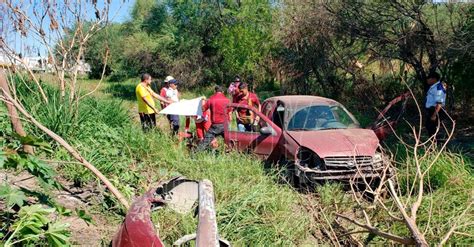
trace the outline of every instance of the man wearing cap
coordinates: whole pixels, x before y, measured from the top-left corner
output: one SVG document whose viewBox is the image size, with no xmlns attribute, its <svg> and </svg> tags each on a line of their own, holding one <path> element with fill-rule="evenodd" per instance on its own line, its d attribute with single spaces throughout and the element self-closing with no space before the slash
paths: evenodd
<svg viewBox="0 0 474 247">
<path fill-rule="evenodd" d="M 259 100 L 256 94 L 249 92 L 247 83 L 243 82 L 239 84 L 239 88 L 240 94 L 233 100 L 233 104 L 234 103 L 251 106 L 255 107 L 259 112 L 261 109 L 261 105 Z M 237 124 L 239 131 L 243 132 L 247 131 L 248 132 L 252 131 L 252 125 L 254 121 L 258 121 L 258 116 L 254 116 L 253 112 L 244 108 L 237 109 Z"/>
<path fill-rule="evenodd" d="M 179 93 L 177 88 L 178 84 L 177 80 L 170 76 L 166 78 L 169 79 L 168 84 L 169 82 L 169 87 L 166 91 L 166 97 L 169 101 L 174 102 L 178 102 L 179 100 Z M 170 123 L 173 134 L 177 134 L 179 129 L 180 119 L 179 120 L 179 115 L 167 115 L 167 117 Z"/>
<path fill-rule="evenodd" d="M 203 140 L 199 144 L 196 151 L 202 151 L 207 149 L 216 136 L 224 136 L 224 123 L 226 116 L 228 119 L 229 115 L 227 109 L 227 105 L 231 102 L 224 94 L 224 89 L 220 86 L 215 86 L 215 94 L 210 97 L 205 103 L 202 108 L 203 112 L 210 110 L 211 120 L 211 126 L 205 135 Z"/>
<path fill-rule="evenodd" d="M 426 112 L 426 120 L 425 125 L 427 129 L 430 138 L 436 134 L 440 119 L 440 115 L 444 115 L 444 109 L 441 109 L 445 106 L 446 96 L 446 86 L 440 80 L 440 76 L 437 72 L 432 72 L 428 75 L 427 82 L 429 88 L 427 92 L 426 100 L 425 104 Z"/>
<path fill-rule="evenodd" d="M 141 82 L 137 85 L 136 90 L 136 94 L 138 105 L 138 110 L 142 127 L 145 132 L 156 126 L 156 113 L 158 112 L 155 107 L 155 103 L 153 99 L 154 98 L 167 103 L 172 103 L 172 102 L 161 96 L 155 93 L 150 87 L 152 78 L 149 74 L 146 73 L 141 75 Z"/>
</svg>

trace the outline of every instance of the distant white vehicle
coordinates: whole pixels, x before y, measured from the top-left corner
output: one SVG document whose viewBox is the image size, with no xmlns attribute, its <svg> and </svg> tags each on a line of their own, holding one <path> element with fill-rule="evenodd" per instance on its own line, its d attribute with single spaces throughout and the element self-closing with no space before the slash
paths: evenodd
<svg viewBox="0 0 474 247">
<path fill-rule="evenodd" d="M 21 58 L 21 61 L 16 60 L 11 58 L 5 54 L 4 53 L 0 53 L 0 67 L 11 67 L 15 66 L 19 68 L 26 68 L 36 72 L 47 72 L 51 70 L 52 66 L 51 64 L 48 64 L 48 58 L 39 56 L 33 57 L 25 57 Z"/>
<path fill-rule="evenodd" d="M 70 72 L 74 72 L 77 68 L 78 74 L 86 74 L 91 72 L 91 68 L 90 64 L 89 64 L 82 60 L 80 60 L 78 64 L 74 66 L 70 69 Z"/>
<path fill-rule="evenodd" d="M 11 67 L 13 64 L 11 60 L 4 54 L 0 53 L 0 67 Z"/>
<path fill-rule="evenodd" d="M 20 61 L 12 59 L 5 54 L 0 51 L 0 68 L 7 68 L 15 66 L 15 67 L 20 68 L 30 69 L 34 72 L 49 72 L 53 71 L 53 64 L 48 63 L 48 57 L 36 56 L 23 57 Z M 73 66 L 68 69 L 69 72 L 73 72 L 77 70 L 78 74 L 85 75 L 91 72 L 91 66 L 83 60 L 80 60 L 78 64 Z"/>
<path fill-rule="evenodd" d="M 25 57 L 23 58 L 24 62 L 25 65 L 26 63 L 27 68 L 31 69 L 32 71 L 41 72 L 47 72 L 49 69 L 48 62 L 48 58 L 46 57 L 42 57 L 39 56 L 35 57 Z"/>
</svg>

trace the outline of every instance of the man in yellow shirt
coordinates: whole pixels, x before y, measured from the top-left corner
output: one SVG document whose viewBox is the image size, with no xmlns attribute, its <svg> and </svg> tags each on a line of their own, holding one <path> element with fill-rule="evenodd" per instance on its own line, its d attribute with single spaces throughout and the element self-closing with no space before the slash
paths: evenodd
<svg viewBox="0 0 474 247">
<path fill-rule="evenodd" d="M 152 78 L 149 74 L 146 73 L 141 75 L 141 82 L 137 85 L 136 90 L 136 94 L 138 105 L 138 110 L 143 130 L 146 131 L 156 126 L 156 113 L 159 113 L 155 107 L 155 103 L 153 97 L 163 102 L 164 102 L 169 104 L 173 102 L 155 93 L 150 87 Z"/>
</svg>

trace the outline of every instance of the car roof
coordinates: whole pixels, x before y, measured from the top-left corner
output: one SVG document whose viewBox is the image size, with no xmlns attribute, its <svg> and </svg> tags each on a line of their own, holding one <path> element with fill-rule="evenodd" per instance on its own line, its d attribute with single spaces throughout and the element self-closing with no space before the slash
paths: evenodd
<svg viewBox="0 0 474 247">
<path fill-rule="evenodd" d="M 287 95 L 283 96 L 278 96 L 269 98 L 265 101 L 272 101 L 276 102 L 280 101 L 284 103 L 286 105 L 290 105 L 294 107 L 305 105 L 318 105 L 316 104 L 325 105 L 338 105 L 340 104 L 336 101 L 328 98 L 318 96 L 304 95 Z"/>
</svg>

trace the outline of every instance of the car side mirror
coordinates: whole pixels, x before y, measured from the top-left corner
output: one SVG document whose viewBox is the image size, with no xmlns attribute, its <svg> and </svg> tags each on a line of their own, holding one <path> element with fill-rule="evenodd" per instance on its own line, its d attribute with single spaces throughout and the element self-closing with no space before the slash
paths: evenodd
<svg viewBox="0 0 474 247">
<path fill-rule="evenodd" d="M 269 127 L 262 127 L 260 130 L 260 134 L 263 135 L 269 135 L 273 134 L 273 132 L 271 128 Z"/>
</svg>

